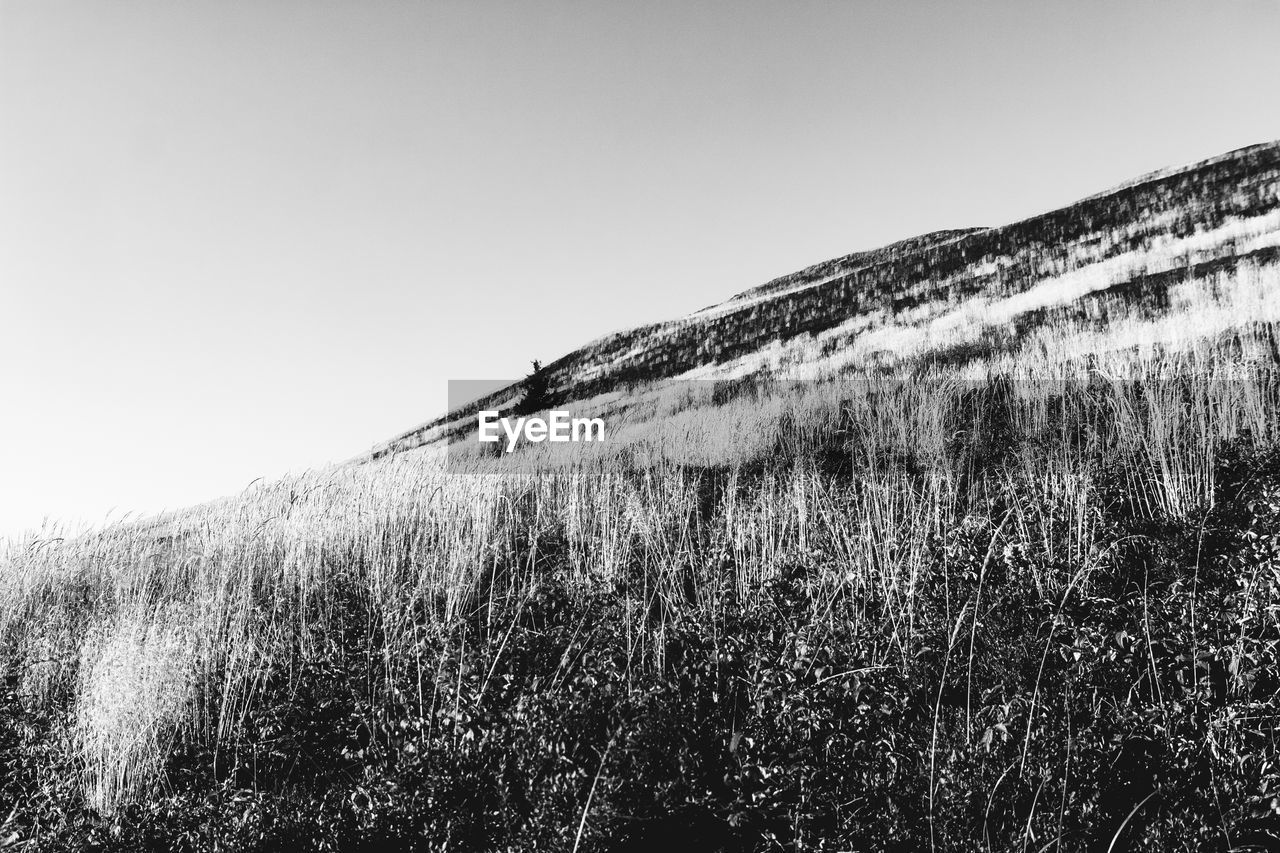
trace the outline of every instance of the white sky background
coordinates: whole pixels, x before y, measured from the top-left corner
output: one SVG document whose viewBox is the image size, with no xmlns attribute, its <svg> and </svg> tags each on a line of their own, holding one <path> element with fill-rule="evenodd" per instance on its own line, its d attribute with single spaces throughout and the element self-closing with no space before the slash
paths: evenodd
<svg viewBox="0 0 1280 853">
<path fill-rule="evenodd" d="M 522 376 L 533 357 L 548 361 L 608 331 L 683 314 L 819 260 L 940 228 L 1001 224 L 1058 206 L 1144 172 L 1280 137 L 1280 2 L 761 3 L 507 2 L 0 2 L 0 536 L 55 518 L 98 523 L 110 510 L 155 512 L 238 491 L 252 480 L 349 457 L 443 409 L 448 378 Z"/>
</svg>

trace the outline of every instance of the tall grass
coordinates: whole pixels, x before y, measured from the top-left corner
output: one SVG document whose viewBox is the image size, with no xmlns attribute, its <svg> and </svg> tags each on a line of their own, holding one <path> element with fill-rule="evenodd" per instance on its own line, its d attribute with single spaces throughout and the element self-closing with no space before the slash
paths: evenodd
<svg viewBox="0 0 1280 853">
<path fill-rule="evenodd" d="M 48 702 L 69 695 L 75 709 L 74 738 L 89 802 L 106 813 L 158 780 L 176 737 L 231 745 L 252 713 L 265 670 L 323 658 L 335 639 L 365 629 L 370 698 L 404 671 L 431 666 L 422 641 L 462 619 L 495 636 L 510 628 L 492 619 L 516 610 L 549 559 L 560 560 L 583 586 L 624 589 L 633 667 L 662 668 L 663 632 L 681 611 L 713 606 L 726 580 L 744 597 L 790 560 L 821 559 L 833 591 L 878 599 L 889 640 L 875 664 L 907 665 L 919 644 L 915 589 L 939 538 L 998 503 L 1020 547 L 1040 552 L 1030 582 L 1050 601 L 1098 560 L 1096 476 L 1103 465 L 1119 466 L 1137 512 L 1180 517 L 1205 505 L 1213 493 L 1213 453 L 1222 442 L 1245 432 L 1268 442 L 1276 438 L 1277 387 L 1271 377 L 1224 381 L 1199 378 L 1059 387 L 1057 395 L 945 383 L 887 387 L 857 400 L 832 398 L 826 411 L 806 403 L 807 422 L 765 408 L 751 429 L 768 437 L 840 425 L 838 447 L 849 473 L 826 472 L 810 457 L 770 466 L 763 456 L 741 458 L 719 470 L 672 461 L 627 465 L 625 448 L 588 466 L 550 466 L 537 475 L 457 474 L 413 457 L 309 475 L 154 522 L 119 526 L 61 541 L 31 539 L 9 545 L 0 576 L 0 627 L 7 671 L 20 673 L 25 691 Z M 1000 440 L 1011 442 L 1002 480 L 975 479 L 975 454 L 990 453 Z M 368 626 L 351 626 L 337 604 L 339 587 L 367 603 Z M 1005 424 L 984 424 L 992 393 L 1000 393 Z M 1073 410 L 1055 420 L 1051 407 Z"/>
<path fill-rule="evenodd" d="M 974 669 L 984 585 L 994 562 L 1024 566 L 1024 583 L 1046 606 L 1089 591 L 1091 573 L 1112 558 L 1099 536 L 1107 484 L 1119 483 L 1129 512 L 1147 518 L 1188 518 L 1208 507 L 1215 494 L 1215 461 L 1224 444 L 1241 440 L 1267 446 L 1280 439 L 1280 384 L 1256 356 L 1277 331 L 1267 323 L 1225 331 L 1216 321 L 1205 328 L 1211 337 L 1160 354 L 1137 346 L 1123 324 L 1088 360 L 1058 361 L 1058 352 L 1084 338 L 1071 326 L 1019 362 L 999 355 L 982 373 L 935 366 L 908 379 L 880 374 L 799 384 L 667 385 L 631 396 L 609 446 L 573 460 L 556 459 L 545 446 L 514 466 L 509 461 L 416 453 L 294 477 L 186 511 L 71 536 L 35 535 L 8 543 L 0 561 L 0 661 L 30 701 L 72 708 L 70 738 L 88 804 L 106 814 L 164 780 L 167 759 L 177 743 L 200 743 L 231 764 L 271 677 L 289 680 L 342 647 L 363 653 L 366 677 L 356 688 L 370 705 L 406 684 L 433 685 L 410 700 L 433 708 L 458 690 L 431 675 L 459 623 L 492 642 L 481 692 L 498 669 L 506 640 L 546 572 L 562 572 L 583 597 L 605 588 L 619 594 L 627 654 L 624 678 L 665 669 L 668 631 L 687 613 L 716 613 L 721 601 L 747 599 L 796 561 L 820 568 L 809 618 L 815 631 L 829 624 L 835 600 L 877 602 L 853 611 L 882 640 L 863 666 L 907 669 L 936 638 L 939 614 L 922 612 L 918 587 L 957 536 L 981 539 L 985 559 L 968 568 L 977 586 L 956 595 L 942 618 L 951 631 L 946 667 Z M 1215 286 L 1259 298 L 1259 279 Z"/>
</svg>

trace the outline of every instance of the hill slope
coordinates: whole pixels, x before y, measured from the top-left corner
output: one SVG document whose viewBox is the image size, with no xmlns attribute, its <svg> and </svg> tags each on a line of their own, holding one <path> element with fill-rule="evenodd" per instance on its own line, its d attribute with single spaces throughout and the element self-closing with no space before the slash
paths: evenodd
<svg viewBox="0 0 1280 853">
<path fill-rule="evenodd" d="M 428 451 L 309 472 L 157 519 L 126 520 L 77 535 L 36 534 L 0 548 L 0 847 L 18 850 L 542 850 L 569 853 L 639 850 L 1164 850 L 1275 849 L 1280 749 L 1280 296 L 1274 146 L 1149 178 L 1062 212 L 1001 229 L 937 234 L 815 266 L 678 321 L 603 339 L 553 366 L 561 400 L 613 389 L 581 407 L 621 401 L 602 452 L 565 464 L 541 444 L 508 458 L 474 455 L 445 466 Z M 628 383 L 630 377 L 805 373 L 857 376 L 853 382 Z M 1081 354 L 1098 354 L 1081 382 L 1023 382 Z M 449 435 L 443 421 L 406 435 L 403 447 Z"/>
<path fill-rule="evenodd" d="M 1233 272 L 1243 264 L 1270 265 L 1280 257 L 1280 141 L 1251 146 L 1192 165 L 1154 172 L 1066 207 L 1002 227 L 942 231 L 830 260 L 766 283 L 683 318 L 610 334 L 569 353 L 547 367 L 554 400 L 582 399 L 624 384 L 674 377 L 741 374 L 763 370 L 786 374 L 788 365 L 824 366 L 828 372 L 889 370 L 940 361 L 952 363 L 979 360 L 1026 345 L 1042 327 L 1072 325 L 1084 329 L 1101 328 L 1121 317 L 1154 318 L 1176 306 L 1179 284 Z M 438 440 L 448 420 L 436 418 L 373 448 L 370 459 L 410 449 Z M 455 416 L 502 405 L 515 392 L 508 388 L 456 412 Z"/>
</svg>

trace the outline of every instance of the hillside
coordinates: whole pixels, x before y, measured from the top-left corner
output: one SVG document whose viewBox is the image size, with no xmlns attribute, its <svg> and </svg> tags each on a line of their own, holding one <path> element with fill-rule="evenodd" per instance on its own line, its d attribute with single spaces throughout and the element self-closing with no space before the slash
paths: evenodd
<svg viewBox="0 0 1280 853">
<path fill-rule="evenodd" d="M 1070 326 L 1082 331 L 1102 329 L 1122 318 L 1153 319 L 1178 307 L 1178 288 L 1251 265 L 1266 266 L 1280 260 L 1280 141 L 1252 146 L 1187 166 L 1154 172 L 1060 209 L 1002 227 L 941 231 L 820 263 L 740 293 L 727 301 L 679 319 L 610 334 L 563 356 L 547 367 L 554 400 L 582 399 L 626 384 L 672 378 L 768 371 L 785 374 L 789 365 L 826 366 L 835 371 L 893 370 L 935 362 L 962 364 L 1025 348 L 1045 328 Z M 375 459 L 439 439 L 447 418 L 417 426 L 374 448 L 368 456 Z M 510 389 L 477 402 L 452 416 L 501 405 L 513 395 Z"/>
<path fill-rule="evenodd" d="M 1002 228 L 939 233 L 818 264 L 677 321 L 606 337 L 552 364 L 555 395 L 611 414 L 609 441 L 567 461 L 541 443 L 507 456 L 433 452 L 463 426 L 462 410 L 376 449 L 374 459 L 308 472 L 157 518 L 0 543 L 0 851 L 383 851 L 819 853 L 846 851 L 1209 851 L 1280 850 L 1280 275 L 1275 144 L 1153 175 L 1066 209 Z M 518 391 L 507 387 L 489 400 L 505 407 Z"/>
</svg>

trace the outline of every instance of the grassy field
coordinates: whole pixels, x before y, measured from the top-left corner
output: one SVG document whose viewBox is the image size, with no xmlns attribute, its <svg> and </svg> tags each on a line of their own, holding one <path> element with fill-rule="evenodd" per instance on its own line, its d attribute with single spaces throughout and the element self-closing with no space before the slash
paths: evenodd
<svg viewBox="0 0 1280 853">
<path fill-rule="evenodd" d="M 982 379 L 938 368 L 911 378 L 851 376 L 827 381 L 660 384 L 632 396 L 631 424 L 590 458 L 449 462 L 421 453 L 306 475 L 162 519 L 10 543 L 0 566 L 0 626 L 6 679 L 0 710 L 2 837 L 30 849 L 255 849 L 600 850 L 631 849 L 936 850 L 1233 849 L 1279 832 L 1280 610 L 1280 380 L 1266 354 L 1276 328 L 1261 324 L 1143 359 L 1136 349 L 1105 350 L 1050 379 L 1000 370 Z"/>
<path fill-rule="evenodd" d="M 583 380 L 581 408 L 609 414 L 610 441 L 572 456 L 543 444 L 505 459 L 457 448 L 423 448 L 298 476 L 182 512 L 85 531 L 39 531 L 0 549 L 0 850 L 737 850 L 1056 851 L 1280 849 L 1280 297 L 1279 219 L 1254 205 L 1262 190 L 1231 196 L 1250 210 L 1179 231 L 1165 224 L 1058 258 L 1051 275 L 962 299 L 942 286 L 888 313 L 862 313 L 736 356 L 682 362 L 624 387 Z M 825 267 L 765 286 L 769 306 L 834 284 L 840 270 Z M 928 252 L 996 237 L 984 230 L 924 240 Z M 853 264 L 906 263 L 873 253 L 846 258 Z M 1156 182 L 1176 196 L 1178 172 Z"/>
</svg>

